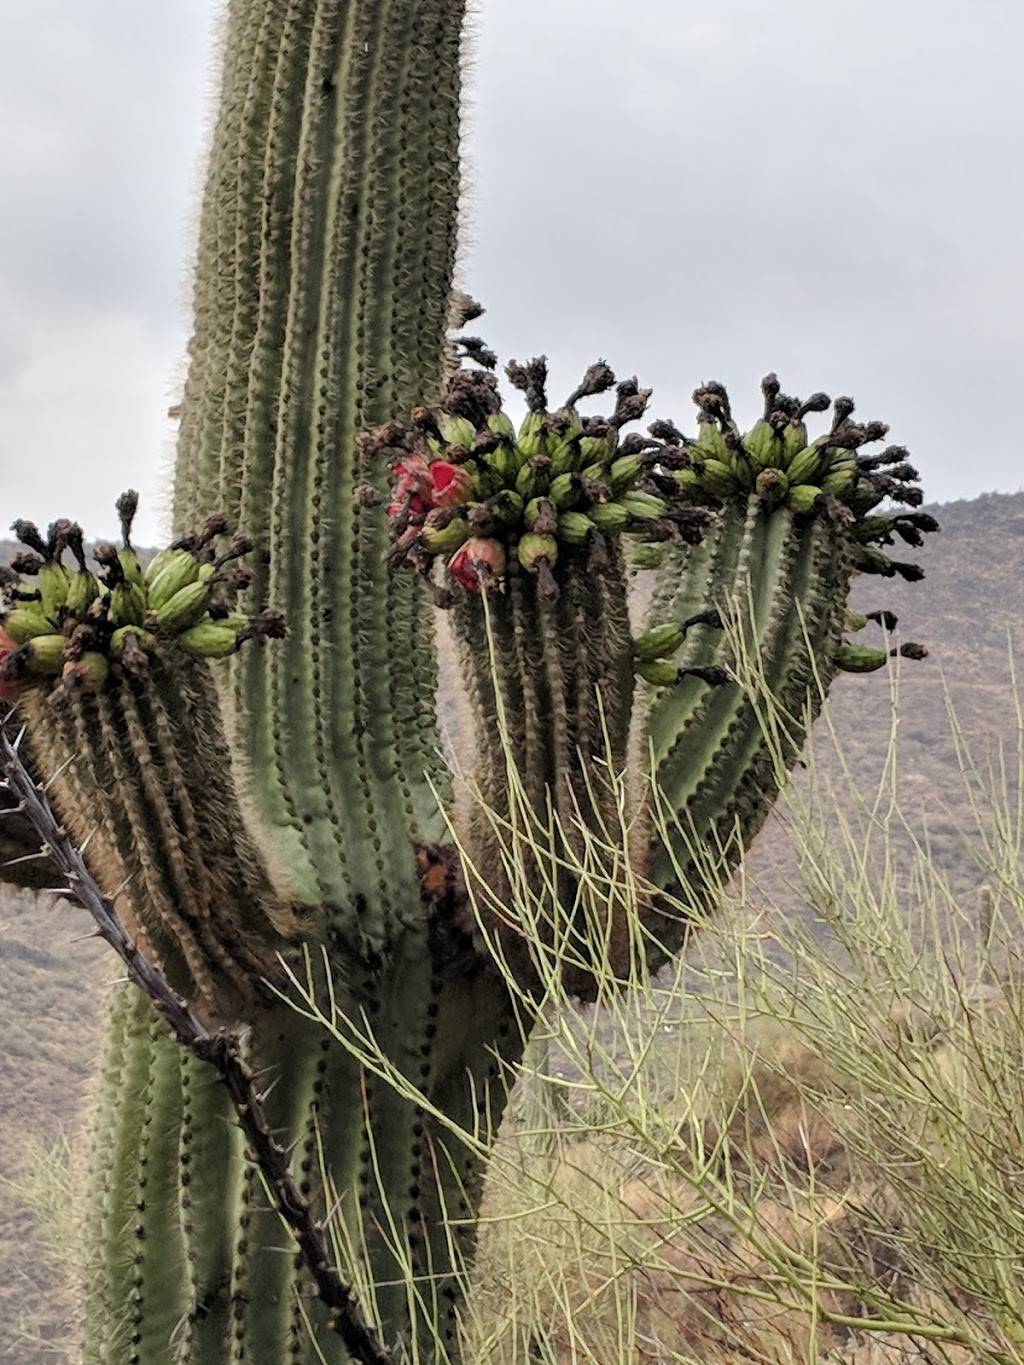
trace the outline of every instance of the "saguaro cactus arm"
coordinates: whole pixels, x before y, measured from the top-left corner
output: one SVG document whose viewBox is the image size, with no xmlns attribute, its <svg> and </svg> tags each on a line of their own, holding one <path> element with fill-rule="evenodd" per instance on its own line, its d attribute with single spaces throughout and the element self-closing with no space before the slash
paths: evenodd
<svg viewBox="0 0 1024 1365">
<path fill-rule="evenodd" d="M 294 926 L 291 910 L 272 887 L 238 801 L 216 699 L 203 659 L 230 654 L 253 640 L 279 636 L 284 626 L 276 613 L 243 614 L 234 609 L 233 597 L 249 577 L 237 562 L 251 547 L 239 538 L 217 553 L 225 523 L 213 516 L 202 534 L 156 557 L 144 572 L 129 542 L 135 495 L 124 495 L 124 545 L 97 547 L 98 577 L 86 564 L 80 529 L 71 522 L 55 522 L 45 539 L 32 523 L 18 522 L 15 528 L 28 549 L 14 560 L 17 578 L 3 613 L 4 629 L 17 645 L 2 664 L 3 686 L 15 689 L 32 734 L 33 753 L 78 840 L 91 844 L 93 860 L 108 891 L 122 884 L 133 930 L 159 958 L 178 991 L 200 1002 L 208 1018 L 233 1017 L 272 969 L 276 950 Z M 62 560 L 70 548 L 78 567 L 69 573 Z"/>
<path fill-rule="evenodd" d="M 920 659 L 928 652 L 912 642 L 890 650 L 848 643 L 843 635 L 868 623 L 851 619 L 846 605 L 852 580 L 858 572 L 919 579 L 918 567 L 888 558 L 877 544 L 921 544 L 923 534 L 938 529 L 933 518 L 917 510 L 923 498 L 905 448 L 893 445 L 874 455 L 866 449 L 888 433 L 884 422 L 854 423 L 852 399 L 836 398 L 831 428 L 811 442 L 803 418 L 833 406 L 824 393 L 802 402 L 782 394 L 774 374 L 764 379 L 765 416 L 743 437 L 734 425 L 726 391 L 718 384 L 705 385 L 693 395 L 700 409 L 700 433 L 696 442 L 684 442 L 687 464 L 675 477 L 721 505 L 712 529 L 701 544 L 670 551 L 663 559 L 649 613 L 649 626 L 681 621 L 710 606 L 733 617 L 731 633 L 707 624 L 670 640 L 658 663 L 663 685 L 651 691 L 647 707 L 644 762 L 653 763 L 652 778 L 667 840 L 654 834 L 650 874 L 654 882 L 699 909 L 760 828 L 778 793 L 782 774 L 795 760 L 836 672 L 869 671 L 884 666 L 889 652 Z M 694 683 L 693 668 L 719 667 L 738 681 L 710 692 Z M 669 916 L 658 923 L 657 938 L 667 952 L 679 946 L 686 920 Z"/>
</svg>

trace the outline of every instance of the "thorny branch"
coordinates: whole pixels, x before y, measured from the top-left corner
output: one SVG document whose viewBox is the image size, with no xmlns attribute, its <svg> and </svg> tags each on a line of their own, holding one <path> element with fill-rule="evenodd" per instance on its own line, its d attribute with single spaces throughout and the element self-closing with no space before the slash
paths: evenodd
<svg viewBox="0 0 1024 1365">
<path fill-rule="evenodd" d="M 86 866 L 82 852 L 56 818 L 45 793 L 31 775 L 19 753 L 24 730 L 12 739 L 7 725 L 0 725 L 0 759 L 3 769 L 2 787 L 15 799 L 10 811 L 22 813 L 40 838 L 40 848 L 35 857 L 48 860 L 65 881 L 58 894 L 88 911 L 97 925 L 97 934 L 115 951 L 125 967 L 128 978 L 151 999 L 180 1045 L 215 1068 L 229 1093 L 250 1150 L 275 1197 L 279 1213 L 291 1229 L 322 1301 L 331 1310 L 331 1325 L 359 1365 L 392 1365 L 392 1358 L 367 1321 L 356 1298 L 331 1261 L 324 1232 L 293 1179 L 287 1154 L 271 1131 L 252 1072 L 243 1058 L 238 1035 L 210 1032 L 171 987 L 163 973 L 140 952 L 117 913 L 114 900 L 104 894 Z"/>
</svg>

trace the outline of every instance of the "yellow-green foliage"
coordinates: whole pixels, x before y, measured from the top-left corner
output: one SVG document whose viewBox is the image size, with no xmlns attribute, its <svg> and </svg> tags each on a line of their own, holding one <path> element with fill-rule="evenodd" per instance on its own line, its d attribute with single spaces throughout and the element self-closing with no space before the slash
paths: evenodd
<svg viewBox="0 0 1024 1365">
<path fill-rule="evenodd" d="M 804 867 L 786 908 L 771 904 L 763 888 L 742 877 L 728 915 L 702 930 L 699 952 L 670 979 L 584 1012 L 557 996 L 530 1054 L 494 1160 L 483 1208 L 480 1252 L 467 1314 L 467 1359 L 482 1362 L 742 1362 L 1023 1362 L 1024 1296 L 1019 1266 L 1024 1236 L 1024 982 L 1019 947 L 1024 918 L 1017 766 L 1006 761 L 994 783 L 961 756 L 980 830 L 966 850 L 987 887 L 968 902 L 957 901 L 922 841 L 913 853 L 915 813 L 901 804 L 894 745 L 877 793 L 861 791 L 852 817 L 822 798 L 832 782 L 822 767 L 784 805 Z M 793 915 L 797 892 L 811 913 Z"/>
</svg>

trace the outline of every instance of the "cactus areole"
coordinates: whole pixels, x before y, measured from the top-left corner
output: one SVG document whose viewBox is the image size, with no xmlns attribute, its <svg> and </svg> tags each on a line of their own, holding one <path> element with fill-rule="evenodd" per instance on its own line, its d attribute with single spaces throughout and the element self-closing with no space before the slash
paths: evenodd
<svg viewBox="0 0 1024 1365">
<path fill-rule="evenodd" d="M 530 952 L 517 953 L 514 915 L 498 916 L 497 938 L 469 907 L 474 887 L 511 894 L 499 831 L 515 790 L 566 846 L 612 826 L 628 764 L 645 903 L 637 909 L 651 961 L 677 949 L 710 895 L 703 854 L 726 871 L 762 823 L 835 672 L 878 669 L 894 651 L 921 658 L 920 645 L 856 644 L 846 599 L 854 574 L 921 576 L 885 549 L 935 530 L 902 447 L 881 447 L 885 424 L 855 421 L 849 398 L 788 398 L 769 374 L 761 420 L 741 434 L 721 384 L 698 387 L 696 433 L 645 416 L 651 393 L 598 361 L 561 405 L 549 407 L 544 360 L 506 367 L 528 410 L 517 425 L 504 412 L 490 352 L 476 337 L 449 338 L 458 208 L 462 0 L 231 0 L 219 106 L 201 223 L 192 338 L 175 484 L 175 542 L 144 568 L 131 545 L 134 494 L 121 497 L 122 544 L 87 552 L 77 524 L 14 525 L 24 548 L 5 580 L 0 685 L 26 715 L 33 762 L 106 894 L 116 896 L 133 935 L 208 1029 L 242 1030 L 247 1069 L 262 1081 L 265 1116 L 394 1360 L 454 1362 L 485 1160 L 529 1026 Z M 145 995 L 114 989 L 96 1103 L 83 1265 L 83 1359 L 90 1365 L 338 1365 L 349 1358 L 305 1262 L 280 1219 L 215 1072 L 178 1048 Z M 468 711 L 477 805 L 454 802 L 439 741 L 434 616 L 447 611 Z M 738 664 L 741 645 L 788 722 L 774 743 Z M 304 974 L 335 1030 L 288 1003 L 287 969 Z M 648 570 L 654 587 L 642 631 L 630 624 L 629 589 Z M 372 1037 L 397 1085 L 342 1040 Z M 519 979 L 514 993 L 491 955 L 496 942 Z M 568 986 L 592 992 L 585 951 Z M 570 904 L 578 889 L 567 872 L 552 894 Z"/>
</svg>

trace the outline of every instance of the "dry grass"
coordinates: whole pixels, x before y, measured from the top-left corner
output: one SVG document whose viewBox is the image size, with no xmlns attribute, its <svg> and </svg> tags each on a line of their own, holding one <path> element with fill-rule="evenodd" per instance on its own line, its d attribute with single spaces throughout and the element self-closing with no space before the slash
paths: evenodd
<svg viewBox="0 0 1024 1365">
<path fill-rule="evenodd" d="M 813 919 L 796 921 L 741 874 L 721 916 L 701 933 L 700 950 L 667 981 L 639 981 L 625 997 L 609 979 L 600 1008 L 583 1010 L 559 991 L 557 963 L 550 962 L 549 1003 L 493 1162 L 466 1321 L 467 1359 L 480 1365 L 658 1362 L 857 1362 L 1024 1362 L 1024 974 L 1018 948 L 1024 927 L 1024 783 L 1024 716 L 1017 706 L 1011 743 L 976 763 L 950 720 L 974 828 L 960 830 L 966 852 L 989 891 L 965 905 L 930 856 L 927 837 L 901 800 L 897 730 L 877 791 L 833 799 L 847 775 L 839 752 L 783 804 L 803 866 L 787 895 L 812 907 Z M 535 925 L 541 911 L 531 903 L 522 918 Z M 768 712 L 766 728 L 785 723 Z"/>
<path fill-rule="evenodd" d="M 934 860 L 913 804 L 902 802 L 896 721 L 878 787 L 836 795 L 851 780 L 840 751 L 783 798 L 782 809 L 801 863 L 780 904 L 742 868 L 690 952 L 667 979 L 617 979 L 618 955 L 588 963 L 600 989 L 597 1006 L 581 1006 L 565 990 L 565 966 L 579 967 L 579 917 L 616 908 L 630 916 L 645 888 L 630 871 L 628 820 L 618 831 L 555 841 L 522 802 L 502 827 L 515 902 L 502 908 L 525 934 L 547 999 L 491 1166 L 464 1319 L 467 1365 L 659 1365 L 821 1362 L 1024 1365 L 1024 972 L 1017 946 L 1024 937 L 1024 709 L 1008 717 L 1011 743 L 974 762 L 951 715 L 954 745 L 974 827 L 961 829 L 964 852 L 989 890 L 966 903 Z M 518 865 L 540 866 L 564 858 L 583 888 L 575 920 L 537 880 L 511 876 Z M 389 1065 L 353 1027 L 347 1045 L 384 1075 Z M 765 734 L 777 737 L 786 720 L 763 694 Z M 429 1108 L 430 1101 L 391 1071 L 395 1084 Z M 705 876 L 722 871 L 707 857 Z"/>
</svg>

